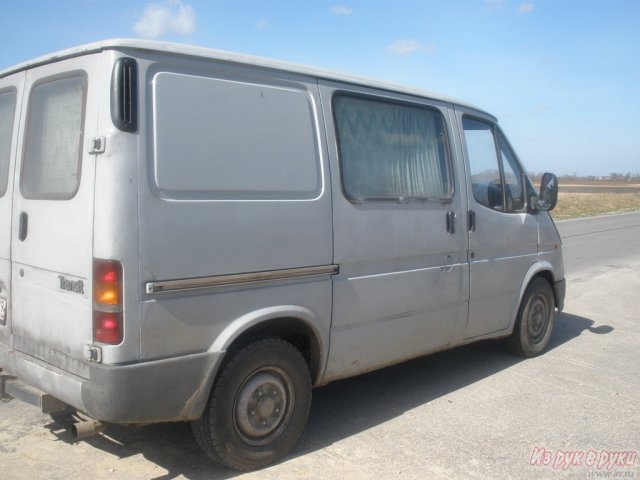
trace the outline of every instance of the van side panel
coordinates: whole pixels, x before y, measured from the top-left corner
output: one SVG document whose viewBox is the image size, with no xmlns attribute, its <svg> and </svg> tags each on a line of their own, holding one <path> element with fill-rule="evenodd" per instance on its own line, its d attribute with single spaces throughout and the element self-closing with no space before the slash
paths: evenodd
<svg viewBox="0 0 640 480">
<path fill-rule="evenodd" d="M 183 280 L 328 265 L 332 264 L 331 196 L 316 81 L 302 76 L 250 67 L 172 58 L 170 62 L 158 55 L 139 60 L 140 73 L 147 87 L 142 103 L 145 107 L 145 146 L 140 161 L 140 204 L 140 274 L 143 283 Z M 292 283 L 288 280 L 183 292 L 143 293 L 141 336 L 142 359 L 156 358 L 209 350 L 223 328 L 253 311 L 272 307 L 296 305 L 313 311 L 320 324 L 318 331 L 328 332 L 331 312 L 330 275 Z"/>
<path fill-rule="evenodd" d="M 458 182 L 463 176 L 450 148 L 454 138 L 447 104 L 339 83 L 320 82 L 330 152 L 334 198 L 335 263 L 340 264 L 340 273 L 334 279 L 334 298 L 330 356 L 324 381 L 358 374 L 449 346 L 455 329 L 466 322 L 468 290 L 467 237 L 463 219 L 461 186 Z M 377 189 L 390 195 L 425 190 L 432 198 L 377 198 L 347 199 L 353 192 L 370 191 L 375 195 Z M 346 156 L 349 151 L 358 172 L 345 183 Z M 342 112 L 337 109 L 336 99 L 344 99 L 341 104 Z M 342 114 L 342 137 L 338 130 Z M 448 216 L 454 221 L 448 228 Z"/>
</svg>

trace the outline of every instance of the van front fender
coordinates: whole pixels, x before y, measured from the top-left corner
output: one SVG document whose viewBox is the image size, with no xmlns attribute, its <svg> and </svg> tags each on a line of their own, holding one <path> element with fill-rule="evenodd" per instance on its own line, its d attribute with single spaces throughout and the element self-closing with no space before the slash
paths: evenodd
<svg viewBox="0 0 640 480">
<path fill-rule="evenodd" d="M 543 272 L 552 278 L 550 285 L 555 293 L 555 277 L 553 273 L 553 266 L 550 262 L 543 260 L 535 263 L 530 267 L 523 279 L 517 299 L 512 309 L 511 319 L 509 325 L 508 331 L 512 331 L 514 326 L 520 305 L 526 289 L 533 278 Z"/>
</svg>

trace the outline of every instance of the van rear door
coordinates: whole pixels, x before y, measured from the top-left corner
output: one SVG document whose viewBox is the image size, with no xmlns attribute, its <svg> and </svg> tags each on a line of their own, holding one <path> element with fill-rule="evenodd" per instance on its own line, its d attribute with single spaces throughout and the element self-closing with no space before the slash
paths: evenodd
<svg viewBox="0 0 640 480">
<path fill-rule="evenodd" d="M 19 142 L 20 150 L 17 156 L 12 219 L 11 248 L 12 290 L 10 304 L 13 347 L 73 373 L 87 377 L 86 364 L 82 361 L 84 346 L 92 342 L 92 246 L 95 157 L 87 151 L 97 126 L 98 84 L 95 73 L 100 55 L 87 55 L 27 70 L 26 74 Z"/>
<path fill-rule="evenodd" d="M 0 79 L 0 341 L 8 342 L 10 327 L 9 305 L 11 282 L 11 264 L 10 260 L 11 244 L 11 230 L 13 181 L 18 129 L 17 124 L 20 117 L 20 101 L 25 74 L 22 72 Z"/>
</svg>

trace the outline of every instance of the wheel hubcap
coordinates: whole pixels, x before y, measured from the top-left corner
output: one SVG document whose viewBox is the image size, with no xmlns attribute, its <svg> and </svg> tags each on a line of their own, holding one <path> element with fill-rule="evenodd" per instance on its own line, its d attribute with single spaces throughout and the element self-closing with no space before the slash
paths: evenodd
<svg viewBox="0 0 640 480">
<path fill-rule="evenodd" d="M 293 403 L 293 390 L 290 378 L 283 370 L 275 367 L 268 367 L 260 370 L 252 374 L 242 385 L 235 402 L 235 421 L 237 433 L 248 443 L 254 445 L 260 445 L 268 443 L 280 434 L 289 420 Z"/>
<path fill-rule="evenodd" d="M 545 297 L 541 296 L 536 296 L 532 298 L 527 311 L 527 325 L 528 335 L 532 343 L 538 343 L 543 339 L 546 333 L 548 322 L 549 324 L 548 304 Z"/>
</svg>

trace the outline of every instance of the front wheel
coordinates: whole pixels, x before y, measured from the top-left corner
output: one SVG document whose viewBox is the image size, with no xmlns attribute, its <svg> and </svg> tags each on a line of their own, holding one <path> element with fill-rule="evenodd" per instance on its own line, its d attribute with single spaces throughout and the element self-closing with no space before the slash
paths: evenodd
<svg viewBox="0 0 640 480">
<path fill-rule="evenodd" d="M 278 339 L 264 339 L 255 342 L 237 351 L 223 368 L 215 383 L 207 406 L 201 418 L 191 424 L 196 441 L 206 454 L 223 465 L 239 470 L 250 470 L 272 463 L 282 457 L 294 447 L 306 424 L 311 401 L 311 381 L 308 366 L 299 351 L 288 342 Z"/>
<path fill-rule="evenodd" d="M 522 300 L 512 335 L 509 339 L 509 345 L 514 352 L 525 357 L 534 357 L 543 352 L 549 341 L 552 332 L 555 316 L 555 298 L 551 287 L 545 279 L 539 277 L 533 280 L 527 288 Z"/>
</svg>

